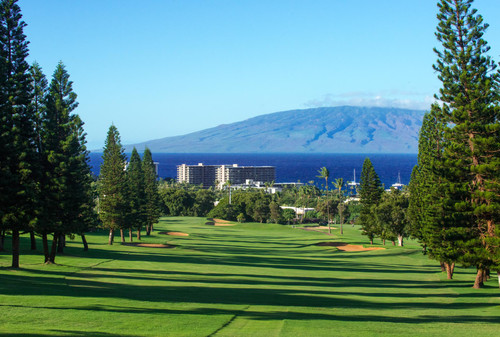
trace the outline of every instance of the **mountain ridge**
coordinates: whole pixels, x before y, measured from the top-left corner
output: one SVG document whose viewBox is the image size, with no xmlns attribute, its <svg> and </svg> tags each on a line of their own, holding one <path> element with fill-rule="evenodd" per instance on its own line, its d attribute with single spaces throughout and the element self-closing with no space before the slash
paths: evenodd
<svg viewBox="0 0 500 337">
<path fill-rule="evenodd" d="M 152 152 L 169 153 L 303 153 L 311 152 L 318 153 L 418 153 L 418 135 L 421 125 L 424 111 L 394 108 L 345 106 L 339 106 L 281 111 L 257 116 L 238 122 L 220 125 L 184 135 L 162 138 L 125 146 L 127 153 L 135 146 L 140 152 L 147 146 Z"/>
</svg>

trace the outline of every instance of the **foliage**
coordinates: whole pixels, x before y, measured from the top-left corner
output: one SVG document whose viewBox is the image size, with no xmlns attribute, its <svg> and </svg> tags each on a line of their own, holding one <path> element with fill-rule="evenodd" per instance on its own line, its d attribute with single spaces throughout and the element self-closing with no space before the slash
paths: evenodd
<svg viewBox="0 0 500 337">
<path fill-rule="evenodd" d="M 393 241 L 397 238 L 398 240 L 398 246 L 403 246 L 403 239 L 408 237 L 408 219 L 406 215 L 408 204 L 408 194 L 397 189 L 392 188 L 389 192 L 384 192 L 379 203 L 376 205 L 372 206 L 372 211 L 374 215 L 374 219 L 376 223 L 378 235 L 385 241 L 386 239 Z"/>
<path fill-rule="evenodd" d="M 30 230 L 30 226 L 34 221 L 36 216 L 37 192 L 37 183 L 40 173 L 36 148 L 36 115 L 31 103 L 32 90 L 29 71 L 29 66 L 26 60 L 28 56 L 28 43 L 23 31 L 26 26 L 16 0 L 1 0 L 0 5 L 0 159 L 0 229 L 3 235 L 7 229 L 12 231 L 13 248 L 12 253 L 12 268 L 19 268 L 19 231 Z"/>
<path fill-rule="evenodd" d="M 71 112 L 79 105 L 76 101 L 77 96 L 72 89 L 72 82 L 63 64 L 60 62 L 57 66 L 44 101 L 44 108 L 38 108 L 41 113 L 39 119 L 39 137 L 40 141 L 38 150 L 43 173 L 39 182 L 41 196 L 39 200 L 40 208 L 35 229 L 46 241 L 46 235 L 53 232 L 52 252 L 49 254 L 47 245 L 44 241 L 45 262 L 54 263 L 56 253 L 55 248 L 58 240 L 64 240 L 64 235 L 76 233 L 82 234 L 95 224 L 94 210 L 94 197 L 91 185 L 93 180 L 90 170 L 88 152 L 85 145 L 86 141 L 82 122 L 78 115 Z M 40 69 L 35 68 L 34 76 L 40 76 Z M 43 82 L 42 76 L 39 82 Z"/>
<path fill-rule="evenodd" d="M 129 204 L 127 198 L 125 169 L 126 158 L 124 154 L 124 150 L 121 144 L 119 132 L 115 126 L 111 125 L 108 132 L 103 153 L 103 162 L 101 166 L 99 180 L 99 214 L 103 227 L 110 230 L 109 244 L 113 244 L 114 235 L 113 231 L 119 228 L 124 228 L 126 221 L 126 217 L 129 210 Z"/>
<path fill-rule="evenodd" d="M 146 224 L 146 234 L 149 235 L 152 229 L 154 224 L 158 221 L 161 214 L 160 203 L 160 198 L 158 188 L 158 182 L 155 164 L 154 163 L 152 157 L 151 151 L 146 147 L 144 151 L 142 162 L 142 168 L 144 176 L 144 188 L 146 203 L 145 201 Z"/>
<path fill-rule="evenodd" d="M 359 194 L 361 207 L 359 217 L 357 218 L 357 222 L 362 228 L 363 234 L 369 237 L 371 243 L 375 237 L 379 233 L 373 212 L 373 207 L 379 203 L 383 191 L 380 180 L 369 158 L 366 158 L 363 164 L 360 180 Z"/>
<path fill-rule="evenodd" d="M 180 215 L 189 216 L 207 216 L 214 207 L 215 197 L 215 193 L 210 189 L 203 189 L 202 187 L 185 184 L 161 182 L 159 189 L 159 193 L 163 208 L 163 213 L 166 215 L 176 216 Z"/>
<path fill-rule="evenodd" d="M 125 194 L 127 199 L 128 207 L 128 211 L 125 218 L 125 223 L 123 227 L 130 228 L 128 229 L 136 228 L 138 232 L 138 238 L 140 238 L 140 234 L 141 228 L 147 224 L 146 204 L 147 204 L 145 188 L 145 177 L 143 172 L 141 159 L 137 151 L 134 146 L 132 151 L 126 172 Z"/>
<path fill-rule="evenodd" d="M 442 260 L 449 259 L 451 263 L 458 262 L 465 266 L 472 265 L 477 267 L 478 271 L 474 287 L 479 289 L 483 284 L 485 271 L 491 268 L 500 269 L 500 231 L 497 226 L 500 215 L 500 183 L 498 173 L 500 162 L 500 110 L 499 101 L 500 89 L 499 85 L 500 75 L 496 70 L 497 64 L 487 55 L 489 48 L 482 36 L 489 25 L 483 23 L 483 19 L 472 6 L 472 0 L 441 0 L 438 5 L 439 9 L 436 37 L 442 45 L 442 49 L 435 49 L 438 58 L 434 68 L 442 85 L 435 97 L 441 101 L 441 105 L 434 104 L 432 108 L 439 125 L 443 125 L 443 133 L 442 160 L 431 161 L 431 173 L 424 171 L 415 174 L 416 186 L 421 185 L 429 176 L 432 180 L 436 171 L 442 191 L 437 194 L 442 198 L 431 200 L 416 196 L 412 212 L 414 219 L 418 217 L 415 212 L 419 205 L 418 200 L 425 207 L 431 205 L 431 216 L 420 220 L 424 230 L 422 237 L 432 251 L 432 256 Z M 427 219 L 442 219 L 430 224 Z M 440 241 L 444 242 L 441 247 L 436 243 Z"/>
</svg>

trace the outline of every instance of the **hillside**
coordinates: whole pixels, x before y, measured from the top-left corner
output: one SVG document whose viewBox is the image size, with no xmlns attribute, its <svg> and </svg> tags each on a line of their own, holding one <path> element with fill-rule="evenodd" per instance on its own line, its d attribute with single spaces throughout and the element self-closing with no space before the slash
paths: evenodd
<svg viewBox="0 0 500 337">
<path fill-rule="evenodd" d="M 126 151 L 130 151 L 134 145 L 141 152 L 146 145 L 152 152 L 189 153 L 264 153 L 282 152 L 297 153 L 309 152 L 326 153 L 417 153 L 418 134 L 424 111 L 390 108 L 341 106 L 285 111 L 262 115 L 236 123 L 220 125 L 216 127 L 180 136 L 162 138 L 126 146 Z"/>
</svg>

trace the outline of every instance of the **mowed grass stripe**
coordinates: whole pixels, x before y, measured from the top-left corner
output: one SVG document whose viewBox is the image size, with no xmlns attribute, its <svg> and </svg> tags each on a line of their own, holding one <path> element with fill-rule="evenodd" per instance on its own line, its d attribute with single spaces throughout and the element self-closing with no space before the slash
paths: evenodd
<svg viewBox="0 0 500 337">
<path fill-rule="evenodd" d="M 23 237 L 22 270 L 9 270 L 10 257 L 8 253 L 0 254 L 0 336 L 32 335 L 151 336 L 342 336 L 385 336 L 407 334 L 414 336 L 464 336 L 472 332 L 487 336 L 496 336 L 500 330 L 500 295 L 495 278 L 489 281 L 483 290 L 471 290 L 474 271 L 459 268 L 453 281 L 446 280 L 437 263 L 422 255 L 419 246 L 410 241 L 405 248 L 388 246 L 383 250 L 356 252 L 344 252 L 328 246 L 316 246 L 318 242 L 339 241 L 354 244 L 368 244 L 356 227 L 344 226 L 345 235 L 340 238 L 336 229 L 331 237 L 322 233 L 269 224 L 240 224 L 224 227 L 206 225 L 206 218 L 162 218 L 151 237 L 143 237 L 142 243 L 165 244 L 175 248 L 155 248 L 105 244 L 108 236 L 103 232 L 89 234 L 90 252 L 83 252 L 79 240 L 69 241 L 64 255 L 57 258 L 58 265 L 49 266 L 41 265 L 42 255 L 29 252 L 28 237 Z M 190 236 L 170 236 L 160 232 L 181 232 Z"/>
</svg>

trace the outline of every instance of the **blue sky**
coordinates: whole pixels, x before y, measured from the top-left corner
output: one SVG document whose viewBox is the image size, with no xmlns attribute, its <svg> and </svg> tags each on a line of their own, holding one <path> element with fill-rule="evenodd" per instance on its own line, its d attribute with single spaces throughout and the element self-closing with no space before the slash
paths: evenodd
<svg viewBox="0 0 500 337">
<path fill-rule="evenodd" d="M 427 109 L 440 84 L 432 68 L 436 58 L 432 48 L 438 46 L 434 36 L 437 9 L 435 0 L 324 0 L 303 1 L 245 0 L 42 0 L 19 0 L 24 20 L 28 25 L 25 32 L 30 42 L 30 62 L 37 61 L 42 67 L 49 80 L 58 62 L 63 61 L 73 81 L 80 105 L 76 111 L 84 119 L 89 149 L 102 147 L 109 126 L 114 123 L 120 131 L 123 145 L 170 136 L 179 135 L 278 111 L 347 104 L 352 105 L 390 106 Z M 485 37 L 491 47 L 491 56 L 500 62 L 500 9 L 498 0 L 476 0 L 474 6 L 490 25 Z"/>
</svg>

